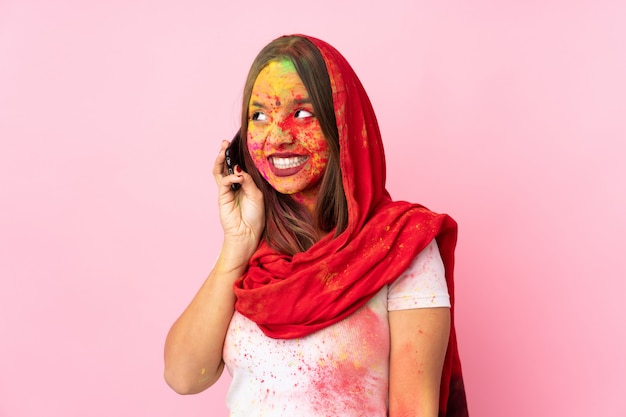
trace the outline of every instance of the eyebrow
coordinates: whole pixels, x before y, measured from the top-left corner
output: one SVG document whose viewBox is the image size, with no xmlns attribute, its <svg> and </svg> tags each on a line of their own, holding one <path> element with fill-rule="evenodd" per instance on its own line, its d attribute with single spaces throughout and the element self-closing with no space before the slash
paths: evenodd
<svg viewBox="0 0 626 417">
<path fill-rule="evenodd" d="M 312 104 L 312 100 L 310 98 L 306 98 L 304 99 L 300 99 L 294 100 L 289 104 L 294 104 L 298 105 L 303 104 Z"/>
<path fill-rule="evenodd" d="M 257 101 L 253 101 L 250 103 L 250 107 L 254 107 L 265 108 L 265 105 Z"/>
</svg>

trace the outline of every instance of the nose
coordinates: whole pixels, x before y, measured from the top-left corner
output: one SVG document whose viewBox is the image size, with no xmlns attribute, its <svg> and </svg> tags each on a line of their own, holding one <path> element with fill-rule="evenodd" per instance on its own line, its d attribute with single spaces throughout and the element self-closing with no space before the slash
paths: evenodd
<svg viewBox="0 0 626 417">
<path fill-rule="evenodd" d="M 282 124 L 275 123 L 269 128 L 267 140 L 268 143 L 274 146 L 278 146 L 287 144 L 291 144 L 293 141 L 293 137 L 288 128 L 287 130 Z"/>
</svg>

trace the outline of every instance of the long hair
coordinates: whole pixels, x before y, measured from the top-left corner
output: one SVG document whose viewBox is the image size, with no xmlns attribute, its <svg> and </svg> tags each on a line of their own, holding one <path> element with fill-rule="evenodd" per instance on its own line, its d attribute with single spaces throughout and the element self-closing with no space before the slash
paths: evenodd
<svg viewBox="0 0 626 417">
<path fill-rule="evenodd" d="M 308 39 L 298 36 L 285 36 L 272 41 L 255 58 L 248 75 L 243 94 L 241 129 L 242 151 L 245 166 L 264 196 L 266 224 L 263 237 L 270 246 L 283 253 L 290 255 L 307 250 L 325 234 L 335 229 L 334 236 L 338 235 L 346 229 L 348 222 L 348 212 L 341 174 L 339 141 L 333 102 L 331 84 L 324 60 L 318 49 Z M 289 195 L 278 192 L 265 180 L 256 168 L 251 158 L 247 145 L 248 109 L 254 83 L 260 71 L 271 62 L 285 60 L 291 61 L 310 96 L 315 113 L 330 149 L 330 156 L 321 183 L 313 215 L 308 210 Z"/>
</svg>

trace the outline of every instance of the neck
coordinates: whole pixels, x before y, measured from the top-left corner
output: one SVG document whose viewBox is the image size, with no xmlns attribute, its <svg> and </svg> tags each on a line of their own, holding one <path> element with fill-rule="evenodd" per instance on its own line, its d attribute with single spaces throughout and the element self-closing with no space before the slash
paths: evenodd
<svg viewBox="0 0 626 417">
<path fill-rule="evenodd" d="M 292 194 L 293 199 L 304 206 L 312 217 L 314 216 L 316 201 L 319 189 L 319 186 L 312 189 L 308 189 L 298 193 Z"/>
</svg>

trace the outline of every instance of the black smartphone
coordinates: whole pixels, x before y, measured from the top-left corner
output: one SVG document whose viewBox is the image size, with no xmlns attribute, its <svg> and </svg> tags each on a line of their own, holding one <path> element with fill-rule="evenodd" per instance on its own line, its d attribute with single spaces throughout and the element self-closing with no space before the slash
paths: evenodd
<svg viewBox="0 0 626 417">
<path fill-rule="evenodd" d="M 234 168 L 237 164 L 243 169 L 244 169 L 242 161 L 243 159 L 241 154 L 240 143 L 240 130 L 235 135 L 225 153 L 225 160 L 228 174 L 230 175 L 234 174 Z M 237 191 L 242 185 L 238 183 L 233 183 L 235 184 L 231 184 L 231 191 Z"/>
</svg>

